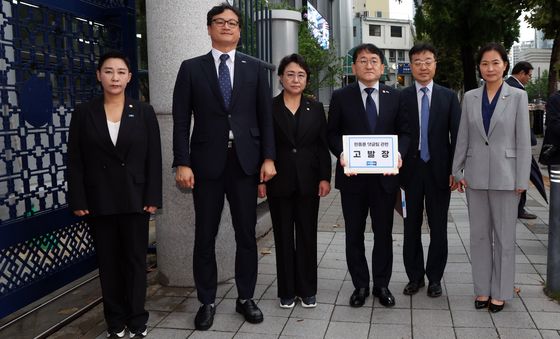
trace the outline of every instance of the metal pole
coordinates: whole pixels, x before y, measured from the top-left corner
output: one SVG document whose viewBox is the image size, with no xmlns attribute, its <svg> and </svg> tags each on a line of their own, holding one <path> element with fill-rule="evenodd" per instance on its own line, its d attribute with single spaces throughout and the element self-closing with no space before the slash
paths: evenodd
<svg viewBox="0 0 560 339">
<path fill-rule="evenodd" d="M 548 256 L 547 257 L 547 280 L 545 289 L 545 293 L 549 296 L 554 298 L 560 296 L 560 165 L 550 165 L 550 193 L 549 216 Z"/>
</svg>

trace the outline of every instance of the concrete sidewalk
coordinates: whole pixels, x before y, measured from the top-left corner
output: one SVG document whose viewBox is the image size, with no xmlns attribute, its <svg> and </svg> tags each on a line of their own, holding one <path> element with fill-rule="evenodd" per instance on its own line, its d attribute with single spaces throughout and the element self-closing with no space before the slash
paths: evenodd
<svg viewBox="0 0 560 339">
<path fill-rule="evenodd" d="M 255 297 L 266 318 L 262 324 L 255 325 L 245 322 L 242 316 L 235 312 L 236 289 L 233 280 L 222 284 L 218 288 L 217 312 L 213 326 L 209 332 L 194 331 L 194 318 L 199 305 L 195 290 L 188 288 L 171 288 L 158 285 L 153 278 L 148 293 L 147 308 L 150 312 L 148 338 L 276 338 L 299 337 L 334 338 L 517 338 L 560 338 L 560 305 L 543 294 L 543 283 L 546 279 L 546 267 L 548 227 L 548 206 L 532 186 L 528 193 L 527 209 L 538 216 L 537 220 L 517 224 L 516 286 L 520 289 L 519 295 L 507 304 L 502 312 L 492 315 L 486 310 L 475 310 L 473 304 L 473 291 L 469 250 L 469 228 L 465 195 L 454 192 L 452 196 L 448 223 L 449 245 L 449 257 L 443 281 L 444 295 L 438 298 L 427 298 L 425 287 L 413 297 L 403 295 L 402 291 L 408 280 L 402 262 L 402 219 L 396 214 L 394 232 L 394 265 L 390 288 L 396 299 L 396 307 L 388 309 L 369 296 L 365 307 L 351 308 L 348 304 L 353 288 L 345 262 L 344 227 L 339 192 L 335 190 L 321 201 L 318 240 L 318 304 L 316 309 L 304 309 L 299 304 L 292 310 L 279 309 L 277 296 L 274 245 L 271 232 L 259 242 L 259 273 Z M 105 330 L 100 305 L 86 315 L 55 334 L 52 338 L 74 338 L 78 335 L 91 338 L 105 338 Z M 366 249 L 370 254 L 373 243 L 372 233 L 369 229 L 366 238 Z M 426 247 L 429 234 L 425 228 L 423 237 Z"/>
</svg>

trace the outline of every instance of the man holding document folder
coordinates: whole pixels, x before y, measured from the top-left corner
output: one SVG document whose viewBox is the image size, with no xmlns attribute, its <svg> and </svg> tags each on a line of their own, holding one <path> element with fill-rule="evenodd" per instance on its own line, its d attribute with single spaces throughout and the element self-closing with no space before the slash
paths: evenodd
<svg viewBox="0 0 560 339">
<path fill-rule="evenodd" d="M 383 54 L 379 48 L 372 44 L 361 44 L 354 49 L 352 70 L 358 81 L 333 92 L 330 104 L 327 131 L 330 150 L 338 159 L 336 170 L 336 187 L 341 193 L 343 215 L 345 220 L 346 250 L 347 264 L 355 289 L 350 298 L 350 306 L 357 307 L 363 306 L 369 294 L 370 275 L 365 254 L 364 235 L 367 217 L 370 213 L 374 235 L 374 244 L 372 265 L 373 285 L 372 294 L 379 298 L 381 304 L 387 307 L 395 306 L 395 299 L 388 288 L 392 270 L 392 241 L 393 209 L 397 191 L 399 187 L 398 177 L 387 173 L 371 174 L 360 174 L 351 171 L 345 174 L 343 168 L 347 165 L 343 151 L 343 135 L 364 136 L 371 135 L 371 141 L 376 142 L 375 136 L 398 135 L 398 162 L 400 167 L 400 155 L 405 156 L 409 141 L 409 128 L 405 114 L 400 110 L 399 91 L 378 82 L 384 70 Z M 348 154 L 345 156 L 356 156 L 356 154 Z"/>
<path fill-rule="evenodd" d="M 447 218 L 451 192 L 456 186 L 451 172 L 451 168 L 461 113 L 457 95 L 452 91 L 433 82 L 437 61 L 435 48 L 429 44 L 419 43 L 409 51 L 412 73 L 415 80 L 414 84 L 401 92 L 401 100 L 411 126 L 411 144 L 400 173 L 400 182 L 406 193 L 406 202 L 407 214 L 404 220 L 404 234 L 403 255 L 404 263 L 409 282 L 402 292 L 406 295 L 412 295 L 425 285 L 424 274 L 428 279 L 427 296 L 438 297 L 442 295 L 441 280 L 446 264 L 448 251 L 447 234 Z M 425 203 L 430 231 L 430 243 L 425 269 L 421 235 L 423 219 L 424 203 Z"/>
</svg>

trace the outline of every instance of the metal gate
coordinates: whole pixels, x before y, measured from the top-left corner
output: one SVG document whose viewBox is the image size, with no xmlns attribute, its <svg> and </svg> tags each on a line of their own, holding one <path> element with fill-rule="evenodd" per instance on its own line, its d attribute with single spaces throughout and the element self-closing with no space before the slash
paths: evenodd
<svg viewBox="0 0 560 339">
<path fill-rule="evenodd" d="M 96 62 L 101 53 L 111 49 L 122 50 L 130 56 L 134 80 L 136 76 L 135 4 L 133 0 L 42 0 L 0 0 L 0 276 L 0 314 L 1 318 L 61 287 L 95 268 L 94 251 L 87 224 L 73 216 L 67 207 L 66 196 L 67 185 L 65 177 L 68 130 L 71 114 L 76 104 L 88 100 L 101 91 L 95 80 Z M 127 89 L 129 96 L 138 97 L 137 82 L 132 80 Z"/>
</svg>

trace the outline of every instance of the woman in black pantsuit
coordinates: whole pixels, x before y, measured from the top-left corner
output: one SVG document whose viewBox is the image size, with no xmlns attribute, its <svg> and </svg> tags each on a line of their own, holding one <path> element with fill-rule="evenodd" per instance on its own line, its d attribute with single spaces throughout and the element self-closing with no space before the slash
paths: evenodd
<svg viewBox="0 0 560 339">
<path fill-rule="evenodd" d="M 147 335 L 148 312 L 144 308 L 146 290 L 146 262 L 149 216 L 161 207 L 162 191 L 161 178 L 162 165 L 159 126 L 153 109 L 150 105 L 125 97 L 125 89 L 131 78 L 129 63 L 125 55 L 119 52 L 108 52 L 100 58 L 97 69 L 97 78 L 103 89 L 103 96 L 76 107 L 71 119 L 68 144 L 68 201 L 71 209 L 76 216 L 85 217 L 90 227 L 98 261 L 105 316 L 109 336 L 124 337 L 126 327 L 131 337 Z"/>
<path fill-rule="evenodd" d="M 303 307 L 315 307 L 317 287 L 317 226 L 319 199 L 330 193 L 331 160 L 326 137 L 326 118 L 322 103 L 304 97 L 303 93 L 310 75 L 309 69 L 303 58 L 296 53 L 282 58 L 278 68 L 278 74 L 284 91 L 273 99 L 273 112 L 277 158 L 275 163 L 278 174 L 265 185 L 259 185 L 259 196 L 263 197 L 267 194 L 270 209 L 275 241 L 278 284 L 278 293 L 281 308 L 292 308 L 298 296 L 301 300 Z"/>
</svg>

